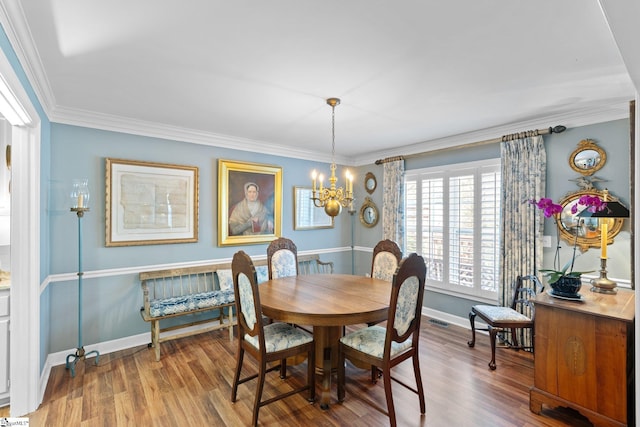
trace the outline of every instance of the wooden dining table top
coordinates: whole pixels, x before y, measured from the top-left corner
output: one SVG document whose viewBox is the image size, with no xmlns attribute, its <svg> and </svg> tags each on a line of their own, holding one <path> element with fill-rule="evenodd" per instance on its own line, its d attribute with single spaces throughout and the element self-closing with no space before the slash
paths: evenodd
<svg viewBox="0 0 640 427">
<path fill-rule="evenodd" d="M 387 320 L 391 291 L 391 283 L 385 281 L 364 276 L 341 274 L 315 274 L 311 275 L 302 275 L 273 279 L 260 284 L 259 291 L 263 315 L 285 322 L 318 326 L 340 326 L 360 323 L 377 322 Z"/>
</svg>

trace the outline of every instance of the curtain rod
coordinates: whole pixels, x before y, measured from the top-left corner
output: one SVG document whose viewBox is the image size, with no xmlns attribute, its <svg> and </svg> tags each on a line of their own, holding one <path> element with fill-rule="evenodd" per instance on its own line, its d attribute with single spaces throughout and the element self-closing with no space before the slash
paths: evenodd
<svg viewBox="0 0 640 427">
<path fill-rule="evenodd" d="M 531 130 L 512 134 L 504 135 L 502 137 L 481 141 L 474 142 L 451 147 L 442 148 L 404 156 L 397 156 L 376 160 L 374 164 L 378 165 L 389 162 L 420 156 L 425 154 L 464 148 L 473 147 L 486 144 L 503 142 L 526 137 L 556 133 L 561 133 L 565 131 L 567 127 L 560 125 L 543 129 Z"/>
</svg>

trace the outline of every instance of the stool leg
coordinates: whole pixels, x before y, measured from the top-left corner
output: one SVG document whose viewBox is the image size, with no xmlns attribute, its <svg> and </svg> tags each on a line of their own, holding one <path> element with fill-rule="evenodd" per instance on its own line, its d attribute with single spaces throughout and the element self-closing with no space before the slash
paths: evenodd
<svg viewBox="0 0 640 427">
<path fill-rule="evenodd" d="M 489 326 L 489 332 L 491 344 L 491 348 L 492 356 L 491 360 L 489 364 L 489 368 L 494 371 L 496 368 L 495 358 L 496 344 L 497 333 L 499 329 Z"/>
<path fill-rule="evenodd" d="M 475 320 L 476 314 L 472 311 L 470 312 L 469 313 L 469 318 L 471 327 L 472 337 L 471 341 L 468 341 L 468 346 L 470 347 L 474 347 L 475 343 Z"/>
</svg>

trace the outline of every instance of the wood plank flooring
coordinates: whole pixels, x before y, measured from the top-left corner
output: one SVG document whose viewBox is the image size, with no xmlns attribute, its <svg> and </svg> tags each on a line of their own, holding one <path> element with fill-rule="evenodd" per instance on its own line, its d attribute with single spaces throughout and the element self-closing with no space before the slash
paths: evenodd
<svg viewBox="0 0 640 427">
<path fill-rule="evenodd" d="M 90 360 L 77 365 L 75 378 L 61 365 L 52 369 L 43 401 L 37 411 L 27 415 L 31 427 L 44 426 L 245 426 L 250 424 L 255 388 L 255 381 L 239 386 L 237 403 L 230 403 L 230 393 L 235 364 L 236 340 L 230 342 L 225 331 L 214 331 L 163 343 L 161 362 L 154 362 L 154 351 L 145 346 L 101 355 L 98 367 Z M 496 371 L 490 371 L 487 366 L 490 356 L 489 337 L 480 335 L 474 349 L 467 348 L 470 331 L 451 325 L 446 326 L 430 322 L 425 318 L 422 325 L 421 338 L 421 366 L 426 398 L 426 415 L 420 415 L 417 396 L 397 384 L 392 384 L 399 426 L 454 426 L 458 427 L 543 426 L 592 426 L 586 419 L 576 412 L 566 408 L 546 409 L 542 417 L 529 412 L 528 391 L 533 382 L 533 357 L 528 352 L 498 349 Z M 317 403 L 310 405 L 300 393 L 260 409 L 260 426 L 325 426 L 376 427 L 389 425 L 382 381 L 374 385 L 369 380 L 369 372 L 347 364 L 346 400 L 341 404 L 337 403 L 334 381 L 330 410 L 323 411 Z M 289 368 L 289 377 L 282 381 L 276 372 L 269 374 L 264 393 L 267 398 L 276 390 L 287 390 L 304 380 L 306 362 Z M 396 368 L 396 375 L 413 384 L 412 363 L 406 362 Z M 245 368 L 255 372 L 256 368 L 251 357 L 245 356 Z"/>
</svg>

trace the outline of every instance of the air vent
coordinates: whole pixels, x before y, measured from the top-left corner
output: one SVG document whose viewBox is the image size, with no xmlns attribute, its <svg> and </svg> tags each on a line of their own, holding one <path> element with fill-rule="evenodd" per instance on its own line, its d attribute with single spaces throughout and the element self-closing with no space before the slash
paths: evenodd
<svg viewBox="0 0 640 427">
<path fill-rule="evenodd" d="M 435 319 L 428 319 L 429 323 L 445 328 L 449 326 L 449 323 L 446 322 L 441 320 Z"/>
</svg>

